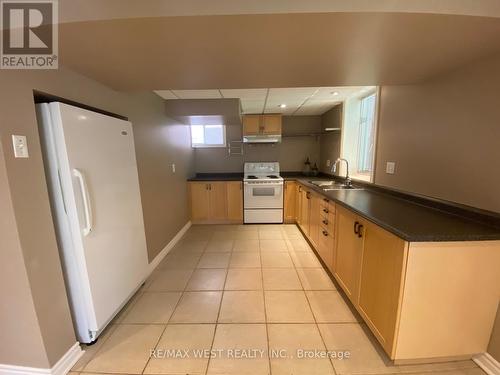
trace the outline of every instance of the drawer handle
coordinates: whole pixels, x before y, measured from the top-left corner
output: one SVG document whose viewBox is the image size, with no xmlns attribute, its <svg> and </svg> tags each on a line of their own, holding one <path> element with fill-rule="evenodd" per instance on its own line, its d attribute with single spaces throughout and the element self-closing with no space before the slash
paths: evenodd
<svg viewBox="0 0 500 375">
<path fill-rule="evenodd" d="M 309 199 L 310 199 L 310 192 L 306 192 L 306 198 Z"/>
<path fill-rule="evenodd" d="M 326 198 L 323 198 L 323 201 L 327 203 L 330 201 Z"/>
<path fill-rule="evenodd" d="M 321 221 L 324 223 L 322 224 L 328 225 L 328 221 L 326 220 Z"/>
<path fill-rule="evenodd" d="M 324 230 L 322 232 L 324 236 L 328 236 L 328 232 Z"/>
<path fill-rule="evenodd" d="M 325 208 L 323 208 L 323 212 L 325 213 L 329 213 L 329 210 Z"/>
<path fill-rule="evenodd" d="M 359 235 L 359 233 L 358 232 L 360 223 L 357 220 L 354 224 L 354 233 Z"/>
</svg>

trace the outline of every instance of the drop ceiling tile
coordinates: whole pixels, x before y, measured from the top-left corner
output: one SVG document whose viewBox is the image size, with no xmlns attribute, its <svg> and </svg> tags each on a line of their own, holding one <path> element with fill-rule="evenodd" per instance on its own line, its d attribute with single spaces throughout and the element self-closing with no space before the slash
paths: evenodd
<svg viewBox="0 0 500 375">
<path fill-rule="evenodd" d="M 221 89 L 221 92 L 224 98 L 239 98 L 243 101 L 244 100 L 260 100 L 264 101 L 266 97 L 268 89 L 264 88 L 262 89 Z"/>
<path fill-rule="evenodd" d="M 164 99 L 168 100 L 175 99 L 179 99 L 169 90 L 156 90 L 155 93 Z"/>
<path fill-rule="evenodd" d="M 178 96 L 181 99 L 214 99 L 221 98 L 221 96 L 219 90 L 215 89 L 213 90 L 172 90 L 174 94 Z"/>
<path fill-rule="evenodd" d="M 264 100 L 253 100 L 241 99 L 241 103 L 243 112 L 246 113 L 262 113 L 264 108 Z"/>
</svg>

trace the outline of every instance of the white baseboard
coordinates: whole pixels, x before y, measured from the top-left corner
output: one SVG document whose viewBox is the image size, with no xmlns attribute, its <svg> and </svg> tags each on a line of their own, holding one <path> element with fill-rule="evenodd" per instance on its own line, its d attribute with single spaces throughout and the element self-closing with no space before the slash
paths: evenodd
<svg viewBox="0 0 500 375">
<path fill-rule="evenodd" d="M 475 363 L 485 372 L 489 375 L 500 375 L 500 363 L 495 359 L 488 353 L 482 353 L 477 355 L 472 358 Z"/>
<path fill-rule="evenodd" d="M 172 239 L 162 250 L 152 261 L 149 265 L 148 272 L 148 276 L 149 276 L 170 251 L 179 241 L 182 237 L 192 225 L 191 221 L 188 221 L 184 226 Z"/>
<path fill-rule="evenodd" d="M 68 373 L 74 365 L 84 353 L 81 349 L 79 343 L 75 343 L 52 368 L 38 368 L 19 366 L 6 365 L 0 364 L 0 375 L 64 375 Z"/>
</svg>

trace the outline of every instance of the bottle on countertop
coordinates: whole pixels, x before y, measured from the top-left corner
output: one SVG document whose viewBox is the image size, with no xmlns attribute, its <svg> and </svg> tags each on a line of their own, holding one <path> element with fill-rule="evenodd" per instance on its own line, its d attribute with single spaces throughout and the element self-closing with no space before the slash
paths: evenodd
<svg viewBox="0 0 500 375">
<path fill-rule="evenodd" d="M 311 170 L 312 176 L 317 177 L 319 173 L 319 169 L 318 168 L 317 163 L 314 163 L 314 165 Z"/>
<path fill-rule="evenodd" d="M 311 164 L 308 156 L 305 162 L 304 161 L 303 173 L 304 175 L 309 176 L 311 175 Z"/>
</svg>

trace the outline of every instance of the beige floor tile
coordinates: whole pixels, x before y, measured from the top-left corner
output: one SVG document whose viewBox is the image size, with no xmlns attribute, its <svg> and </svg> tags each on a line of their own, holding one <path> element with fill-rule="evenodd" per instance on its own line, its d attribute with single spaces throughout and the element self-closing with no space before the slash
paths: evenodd
<svg viewBox="0 0 500 375">
<path fill-rule="evenodd" d="M 238 230 L 239 225 L 235 224 L 218 224 L 216 225 L 210 225 L 210 227 L 214 228 L 215 231 L 234 231 Z"/>
<path fill-rule="evenodd" d="M 212 240 L 233 240 L 237 238 L 237 231 L 235 230 L 216 230 L 213 235 L 212 238 Z"/>
<path fill-rule="evenodd" d="M 220 303 L 222 296 L 222 292 L 185 292 L 181 298 L 170 320 L 171 323 L 215 323 L 217 319 Z"/>
<path fill-rule="evenodd" d="M 464 360 L 462 361 L 456 361 L 437 363 L 428 364 L 408 365 L 402 365 L 398 366 L 401 373 L 410 373 L 413 375 L 413 373 L 427 373 L 432 372 L 432 375 L 436 373 L 440 374 L 441 373 L 446 374 L 450 372 L 462 375 L 467 374 L 485 374 L 472 360 Z"/>
<path fill-rule="evenodd" d="M 234 240 L 232 239 L 224 239 L 220 240 L 216 239 L 212 239 L 208 244 L 205 250 L 207 252 L 231 252 L 234 244 Z"/>
<path fill-rule="evenodd" d="M 282 350 L 286 351 L 287 357 L 271 357 L 271 370 L 273 375 L 307 374 L 322 375 L 326 375 L 335 374 L 333 368 L 329 359 L 316 359 L 299 358 L 300 350 L 305 351 L 325 351 L 325 347 L 315 324 L 268 324 L 269 345 L 270 351 L 277 350 Z"/>
<path fill-rule="evenodd" d="M 162 325 L 119 325 L 110 336 L 87 365 L 83 368 L 85 372 L 107 372 L 133 374 L 141 374 L 149 358 L 151 348 L 155 347 L 165 327 Z"/>
<path fill-rule="evenodd" d="M 273 323 L 309 323 L 314 322 L 314 319 L 304 292 L 302 291 L 265 291 L 265 302 L 267 318 L 267 321 Z"/>
<path fill-rule="evenodd" d="M 258 251 L 260 250 L 259 241 L 258 239 L 236 239 L 234 243 L 233 251 L 236 252 L 247 252 Z"/>
<path fill-rule="evenodd" d="M 282 231 L 280 230 L 259 230 L 259 238 L 268 240 L 267 239 L 271 240 L 278 239 L 284 239 L 284 236 Z"/>
<path fill-rule="evenodd" d="M 262 268 L 293 268 L 294 266 L 290 256 L 287 252 L 261 252 Z"/>
<path fill-rule="evenodd" d="M 155 323 L 159 324 L 163 323 L 167 323 L 181 296 L 182 292 L 147 292 L 142 294 L 142 295 L 123 319 L 122 324 L 151 324 Z"/>
<path fill-rule="evenodd" d="M 231 268 L 261 268 L 260 252 L 233 252 L 231 258 L 229 266 Z"/>
<path fill-rule="evenodd" d="M 260 231 L 268 230 L 273 231 L 281 231 L 283 227 L 283 224 L 260 224 L 262 225 L 258 225 L 259 232 Z"/>
<path fill-rule="evenodd" d="M 376 374 L 399 373 L 398 367 L 391 364 L 388 358 L 382 351 L 382 350 L 367 333 L 360 324 L 318 324 L 319 329 L 326 345 L 327 349 L 331 351 L 346 351 L 350 353 L 349 360 L 333 360 L 333 365 L 338 374 Z"/>
<path fill-rule="evenodd" d="M 200 351 L 209 350 L 211 347 L 215 331 L 215 325 L 209 324 L 181 324 L 177 325 L 168 325 L 165 330 L 156 348 L 156 352 L 157 358 L 153 357 L 149 362 L 143 374 L 204 374 L 207 368 L 208 362 L 208 358 L 199 355 Z M 166 352 L 168 350 L 179 351 L 187 351 L 187 356 L 183 358 L 172 356 L 168 357 L 160 351 L 163 350 Z"/>
<path fill-rule="evenodd" d="M 295 267 L 300 268 L 321 268 L 322 266 L 320 262 L 318 260 L 315 254 L 311 252 L 291 252 L 290 254 L 294 263 Z"/>
<path fill-rule="evenodd" d="M 358 322 L 358 318 L 356 316 L 351 310 L 340 294 L 336 291 L 305 291 L 317 323 L 353 323 Z"/>
<path fill-rule="evenodd" d="M 158 268 L 161 269 L 165 268 L 168 269 L 192 269 L 196 268 L 196 266 L 201 256 L 201 253 L 191 252 L 182 253 L 178 252 L 171 253 L 173 254 L 168 254 L 166 258 L 159 264 Z"/>
<path fill-rule="evenodd" d="M 80 345 L 84 353 L 71 369 L 72 371 L 77 372 L 83 371 L 84 368 L 90 361 L 98 351 L 111 335 L 112 332 L 116 329 L 117 325 L 108 325 L 98 338 L 97 342 L 92 345 L 88 346 L 83 344 Z"/>
<path fill-rule="evenodd" d="M 242 375 L 246 374 L 257 375 L 268 375 L 270 371 L 269 368 L 269 361 L 267 355 L 267 349 L 268 351 L 266 328 L 265 324 L 218 324 L 216 331 L 213 345 L 213 349 L 224 354 L 210 360 L 209 368 L 207 374 L 227 374 Z M 234 354 L 236 349 L 245 353 L 254 354 L 256 358 L 235 358 L 235 356 L 230 354 L 232 350 Z"/>
<path fill-rule="evenodd" d="M 187 239 L 180 242 L 172 249 L 172 253 L 176 253 L 193 252 L 199 253 L 203 252 L 206 247 L 208 243 L 208 240 L 193 240 Z"/>
<path fill-rule="evenodd" d="M 149 291 L 183 291 L 188 282 L 190 277 L 193 272 L 191 269 L 161 269 L 152 276 L 153 278 L 147 289 Z"/>
<path fill-rule="evenodd" d="M 118 324 L 122 322 L 124 318 L 132 308 L 134 304 L 138 301 L 144 292 L 147 288 L 142 289 L 141 287 L 140 290 L 134 294 L 134 295 L 117 314 L 113 320 L 112 320 L 111 324 Z M 150 283 L 150 279 L 153 277 L 149 277 L 146 283 L 149 288 Z"/>
<path fill-rule="evenodd" d="M 324 269 L 316 268 L 297 268 L 297 272 L 303 287 L 306 290 L 335 290 L 336 288 L 329 276 Z"/>
<path fill-rule="evenodd" d="M 240 231 L 258 231 L 259 227 L 258 225 L 250 224 L 240 224 L 242 225 L 237 225 L 237 230 Z"/>
<path fill-rule="evenodd" d="M 242 230 L 238 231 L 235 237 L 238 240 L 258 240 L 259 238 L 259 232 L 256 230 Z"/>
<path fill-rule="evenodd" d="M 262 274 L 261 269 L 255 268 L 230 268 L 228 271 L 225 287 L 226 290 L 262 290 Z"/>
<path fill-rule="evenodd" d="M 263 284 L 265 290 L 302 290 L 302 286 L 300 282 L 295 269 L 291 268 L 263 268 Z"/>
<path fill-rule="evenodd" d="M 288 251 L 288 248 L 285 240 L 283 239 L 261 239 L 260 242 L 260 248 L 262 252 L 284 252 Z"/>
<path fill-rule="evenodd" d="M 262 291 L 225 291 L 223 297 L 218 322 L 221 323 L 265 323 L 264 300 Z"/>
<path fill-rule="evenodd" d="M 199 268 L 227 268 L 230 260 L 231 253 L 204 253 L 201 258 L 197 266 Z"/>
<path fill-rule="evenodd" d="M 312 250 L 310 246 L 307 242 L 303 237 L 298 237 L 300 238 L 290 239 L 287 240 L 291 251 L 300 252 L 311 252 L 312 254 Z"/>
<path fill-rule="evenodd" d="M 220 290 L 224 290 L 224 284 L 226 276 L 226 269 L 200 269 L 195 270 L 192 275 L 187 285 L 186 289 L 187 291 Z"/>
<path fill-rule="evenodd" d="M 194 231 L 189 231 L 184 235 L 183 240 L 208 240 L 213 237 L 214 231 L 212 230 L 192 230 Z"/>
</svg>

